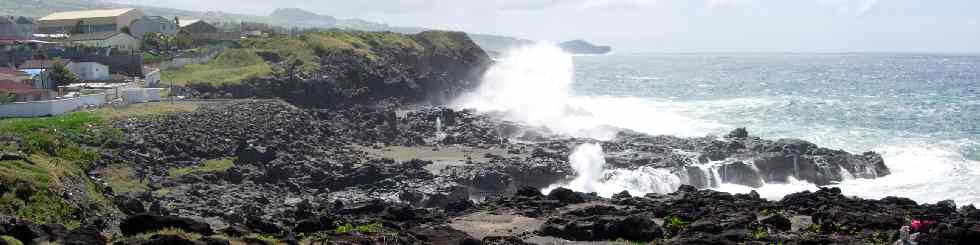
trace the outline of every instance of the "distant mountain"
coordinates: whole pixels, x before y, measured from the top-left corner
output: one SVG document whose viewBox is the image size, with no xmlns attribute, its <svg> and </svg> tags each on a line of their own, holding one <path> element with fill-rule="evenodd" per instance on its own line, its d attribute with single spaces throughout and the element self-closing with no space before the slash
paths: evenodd
<svg viewBox="0 0 980 245">
<path fill-rule="evenodd" d="M 561 48 L 561 49 L 568 53 L 577 54 L 605 54 L 611 52 L 612 48 L 609 46 L 598 46 L 583 40 L 573 40 L 569 41 L 558 44 Z"/>
<path fill-rule="evenodd" d="M 282 20 L 300 25 L 309 26 L 336 26 L 338 21 L 336 17 L 319 15 L 311 12 L 295 8 L 280 8 L 272 12 L 269 16 L 270 18 Z"/>
</svg>

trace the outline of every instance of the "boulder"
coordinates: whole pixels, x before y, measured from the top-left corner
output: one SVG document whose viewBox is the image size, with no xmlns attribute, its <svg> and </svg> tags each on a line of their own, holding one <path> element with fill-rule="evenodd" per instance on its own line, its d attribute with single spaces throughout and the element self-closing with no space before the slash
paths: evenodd
<svg viewBox="0 0 980 245">
<path fill-rule="evenodd" d="M 156 231 L 166 228 L 175 228 L 190 232 L 206 235 L 212 235 L 213 231 L 209 224 L 191 219 L 173 216 L 166 216 L 146 214 L 139 214 L 130 216 L 121 222 L 120 227 L 121 232 L 125 235 L 132 235 Z"/>
<path fill-rule="evenodd" d="M 65 236 L 61 242 L 61 244 L 66 245 L 102 245 L 107 244 L 108 241 L 106 237 L 104 237 L 98 228 L 91 226 L 86 226 L 71 231 Z"/>
<path fill-rule="evenodd" d="M 585 198 L 581 194 L 573 191 L 569 189 L 563 187 L 559 187 L 551 191 L 548 195 L 549 199 L 554 199 L 566 204 L 570 204 L 585 203 Z"/>
<path fill-rule="evenodd" d="M 149 240 L 139 244 L 143 245 L 200 245 L 199 243 L 177 235 L 161 234 L 156 234 L 151 236 Z"/>
<path fill-rule="evenodd" d="M 776 214 L 762 220 L 761 223 L 778 230 L 783 231 L 789 231 L 792 226 L 792 221 L 787 218 L 781 214 Z"/>
</svg>

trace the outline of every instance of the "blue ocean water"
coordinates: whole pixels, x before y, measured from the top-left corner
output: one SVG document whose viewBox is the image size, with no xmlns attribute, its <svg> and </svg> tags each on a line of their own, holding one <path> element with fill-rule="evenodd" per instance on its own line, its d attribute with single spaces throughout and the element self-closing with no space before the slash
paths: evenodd
<svg viewBox="0 0 980 245">
<path fill-rule="evenodd" d="M 651 133 L 687 136 L 720 135 L 736 127 L 747 127 L 752 134 L 767 138 L 802 138 L 823 146 L 857 152 L 872 151 L 881 152 L 894 175 L 874 180 L 849 180 L 839 185 L 846 194 L 874 198 L 889 196 L 906 196 L 921 202 L 933 202 L 945 199 L 955 199 L 959 204 L 980 203 L 980 134 L 980 56 L 927 54 L 637 54 L 635 55 L 577 56 L 573 58 L 574 80 L 569 91 L 576 105 L 606 117 L 609 110 L 621 116 L 614 125 Z M 775 194 L 814 187 L 804 184 L 770 187 Z M 726 190 L 747 191 L 741 187 L 721 187 Z"/>
<path fill-rule="evenodd" d="M 980 126 L 980 55 L 903 54 L 647 54 L 592 56 L 571 56 L 550 44 L 540 44 L 509 51 L 489 69 L 477 91 L 456 100 L 456 106 L 487 111 L 505 111 L 510 119 L 544 127 L 554 133 L 605 140 L 610 138 L 621 128 L 657 135 L 672 135 L 685 137 L 720 136 L 737 127 L 747 127 L 750 134 L 766 138 L 800 138 L 822 146 L 858 153 L 874 151 L 882 155 L 892 174 L 874 179 L 846 179 L 837 185 L 845 194 L 869 198 L 899 196 L 930 203 L 952 198 L 959 204 L 980 204 Z M 631 193 L 668 192 L 677 188 L 684 180 L 668 169 L 605 169 L 599 148 L 582 146 L 570 157 L 581 183 L 555 183 L 573 188 L 579 187 L 608 194 L 628 189 Z M 789 193 L 818 188 L 811 183 L 792 181 L 785 183 L 768 183 L 756 190 L 764 197 L 777 200 Z M 753 188 L 723 183 L 714 189 L 732 192 L 749 192 Z M 709 170 L 719 166 L 704 166 Z"/>
</svg>

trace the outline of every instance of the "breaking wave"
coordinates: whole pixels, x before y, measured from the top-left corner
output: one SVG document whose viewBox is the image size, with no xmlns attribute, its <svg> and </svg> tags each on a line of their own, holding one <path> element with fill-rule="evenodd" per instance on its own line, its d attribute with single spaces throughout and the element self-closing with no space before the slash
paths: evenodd
<svg viewBox="0 0 980 245">
<path fill-rule="evenodd" d="M 837 184 L 845 194 L 871 198 L 890 196 L 905 196 L 920 202 L 933 202 L 951 198 L 959 204 L 980 203 L 980 178 L 979 143 L 970 139 L 916 135 L 897 129 L 879 129 L 876 125 L 844 126 L 828 124 L 834 122 L 807 123 L 816 119 L 875 112 L 862 108 L 892 103 L 887 101 L 859 102 L 791 96 L 724 97 L 677 101 L 663 98 L 607 95 L 604 91 L 589 91 L 588 95 L 577 95 L 574 86 L 576 81 L 574 57 L 564 53 L 554 45 L 545 43 L 518 48 L 508 52 L 486 73 L 478 90 L 454 100 L 454 107 L 501 112 L 510 120 L 546 128 L 553 133 L 604 140 L 611 139 L 619 129 L 628 129 L 649 134 L 694 137 L 723 134 L 736 127 L 748 127 L 753 134 L 767 138 L 801 138 L 825 147 L 842 149 L 854 152 L 875 151 L 881 153 L 893 174 L 877 179 L 849 179 Z M 650 193 L 669 193 L 690 180 L 682 173 L 646 167 L 635 169 L 606 169 L 599 145 L 587 144 L 575 148 L 569 159 L 577 175 L 569 183 L 557 183 L 543 191 L 562 186 L 582 192 L 597 192 L 604 197 L 626 190 L 635 195 Z M 756 191 L 765 198 L 777 200 L 790 193 L 818 188 L 813 184 L 792 179 L 786 183 L 766 183 L 759 189 L 716 181 L 712 189 L 738 193 Z M 706 174 L 717 169 L 719 163 L 702 166 Z M 658 81 L 668 79 L 657 76 Z"/>
</svg>

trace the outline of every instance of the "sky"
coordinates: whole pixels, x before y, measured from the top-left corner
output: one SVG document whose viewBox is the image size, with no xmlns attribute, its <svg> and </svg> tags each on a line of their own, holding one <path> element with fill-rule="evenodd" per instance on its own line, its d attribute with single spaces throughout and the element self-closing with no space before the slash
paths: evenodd
<svg viewBox="0 0 980 245">
<path fill-rule="evenodd" d="M 342 18 L 357 18 L 398 26 L 411 26 L 513 36 L 521 38 L 556 42 L 574 39 L 584 39 L 599 44 L 612 45 L 617 52 L 911 52 L 980 53 L 980 1 L 976 0 L 316 0 L 167 0 L 113 0 L 121 2 L 196 10 L 265 15 L 280 7 L 293 7 Z"/>
</svg>

